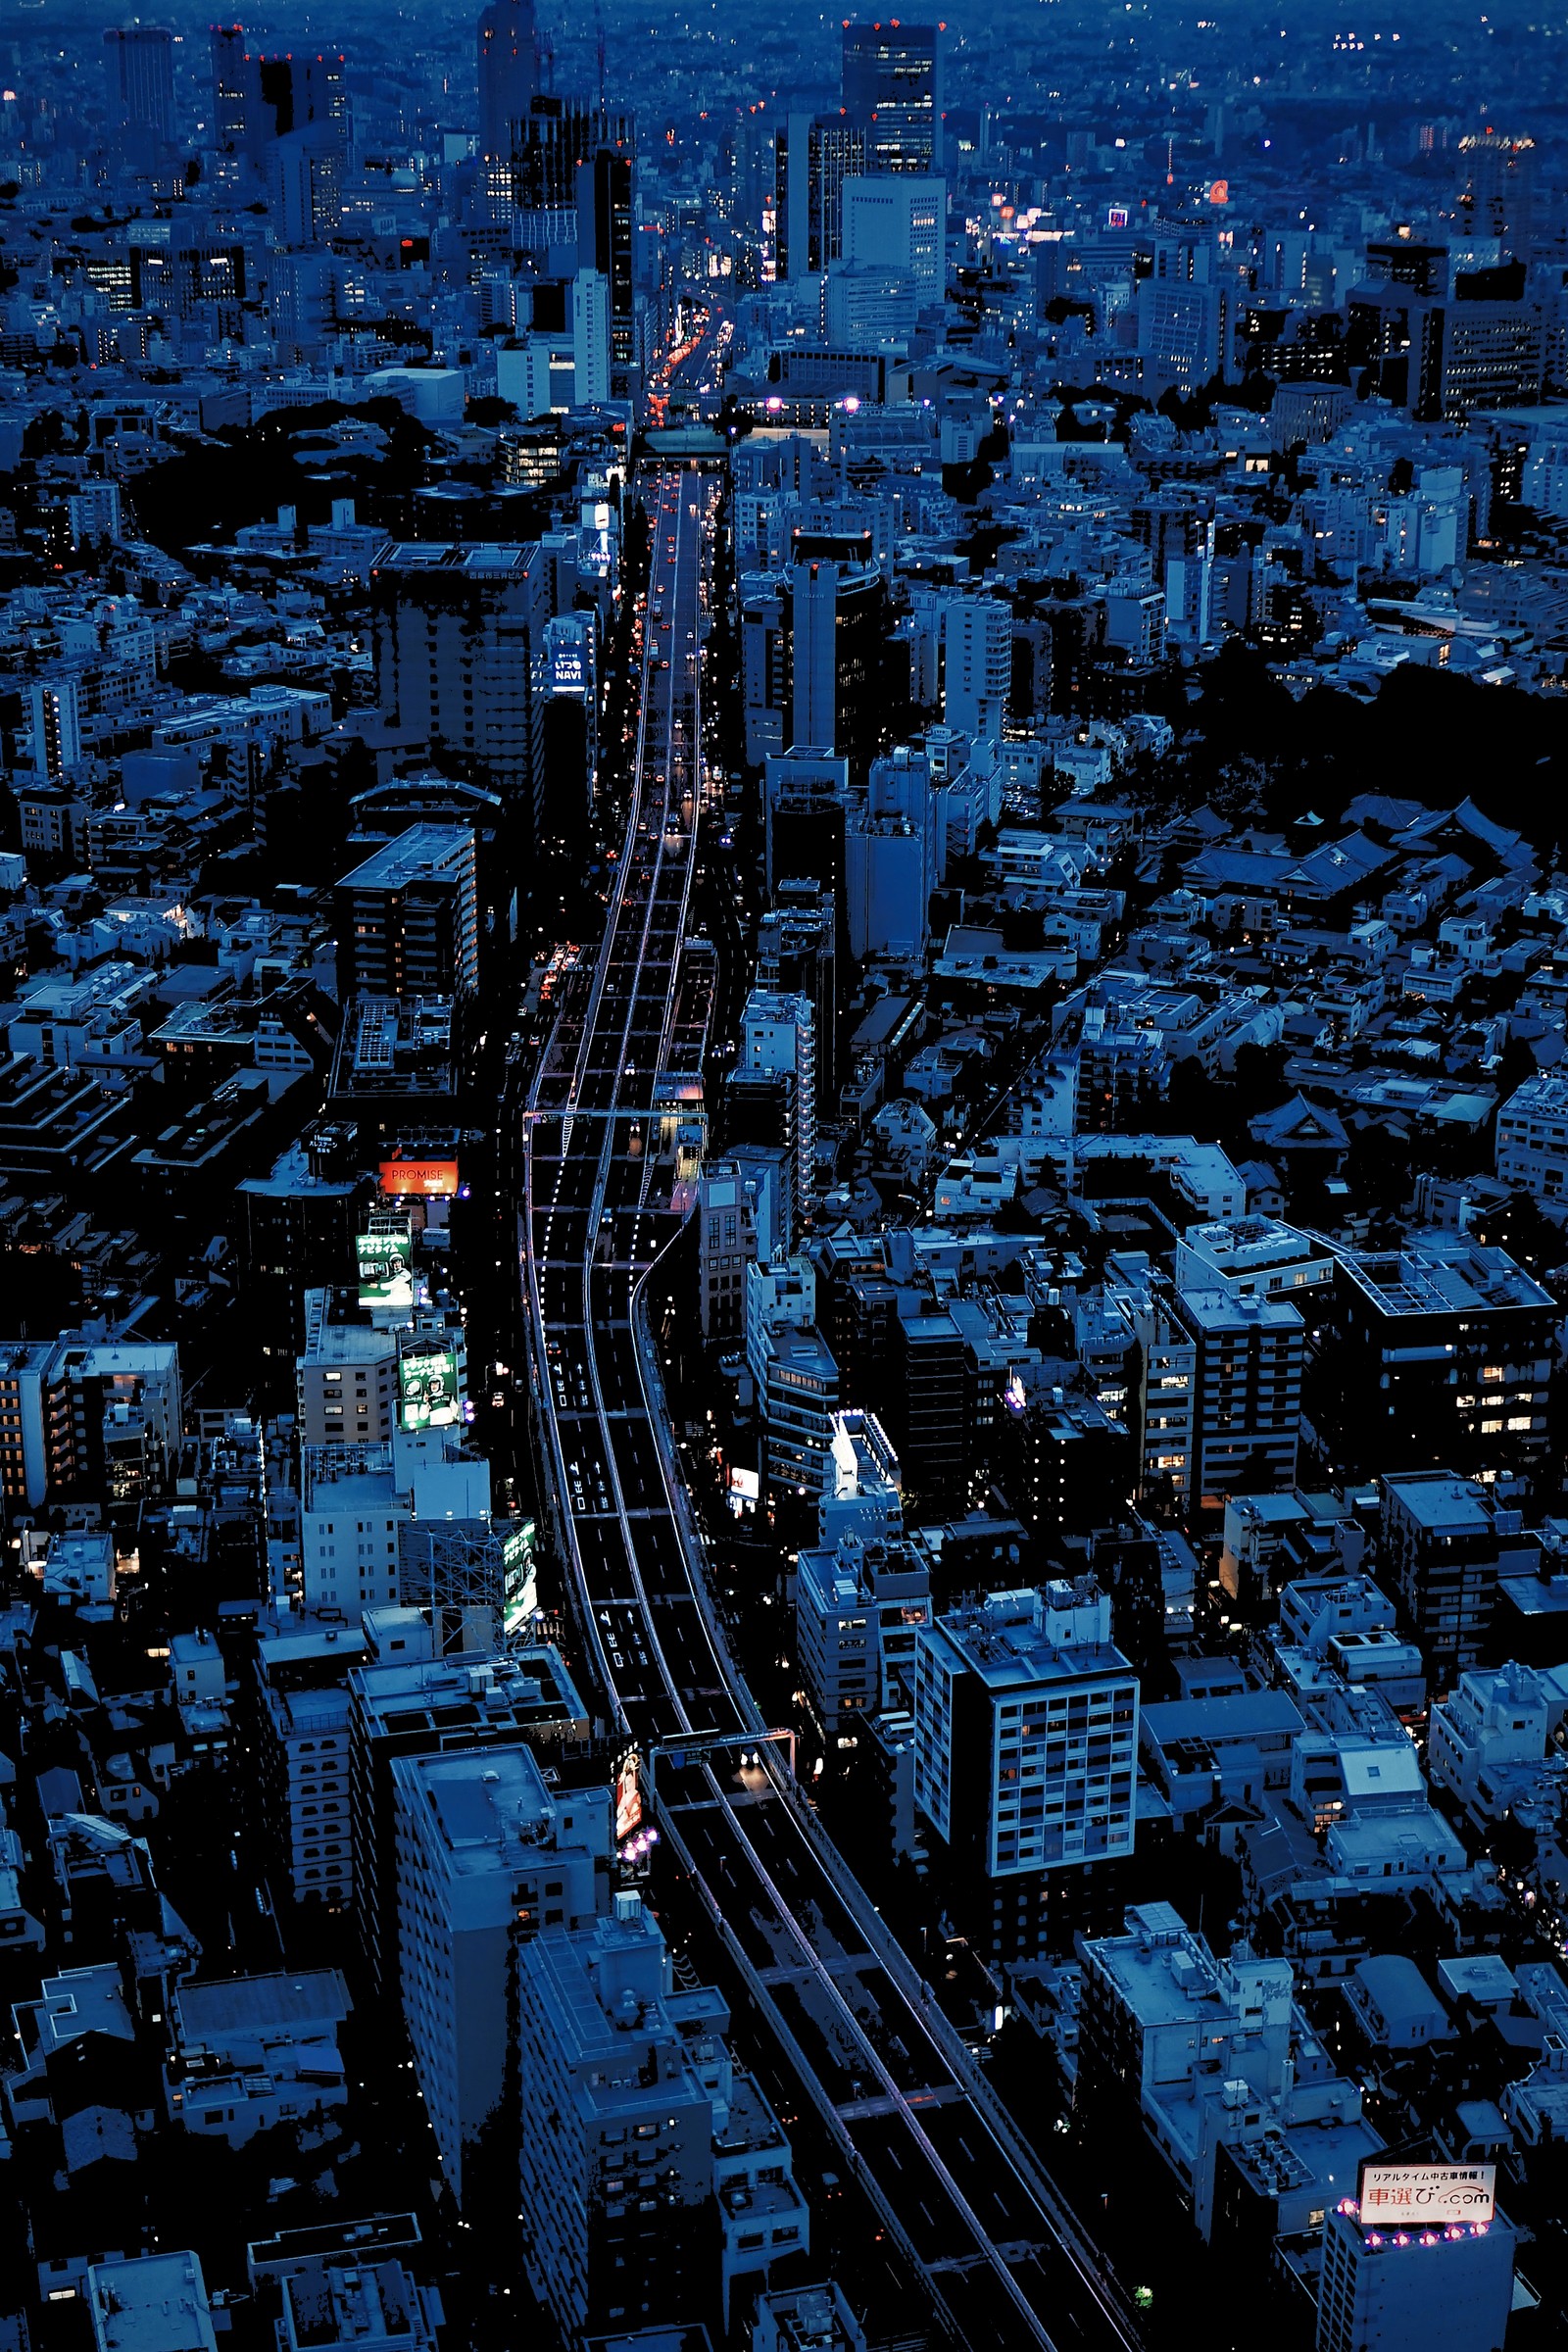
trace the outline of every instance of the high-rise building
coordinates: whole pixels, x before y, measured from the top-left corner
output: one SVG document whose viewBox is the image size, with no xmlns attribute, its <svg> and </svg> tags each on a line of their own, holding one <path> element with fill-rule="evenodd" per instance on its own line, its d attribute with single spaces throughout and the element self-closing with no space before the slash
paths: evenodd
<svg viewBox="0 0 1568 2352">
<path fill-rule="evenodd" d="M 538 92 L 531 100 L 513 159 L 514 192 L 526 238 L 539 246 L 575 245 L 578 268 L 596 272 L 608 285 L 610 397 L 629 398 L 638 362 L 634 275 L 635 189 L 635 131 L 632 116 L 568 96 Z"/>
<path fill-rule="evenodd" d="M 1510 255 L 1528 253 L 1533 223 L 1534 186 L 1538 157 L 1534 140 L 1488 132 L 1464 135 L 1459 142 L 1460 182 L 1455 207 L 1462 233 L 1480 243 L 1497 242 Z"/>
<path fill-rule="evenodd" d="M 943 631 L 943 723 L 974 738 L 1001 737 L 1011 681 L 1012 616 L 1010 609 L 998 598 L 957 598 L 947 606 Z"/>
<path fill-rule="evenodd" d="M 57 672 L 54 676 L 32 681 L 29 688 L 33 773 L 56 783 L 80 765 L 83 758 L 80 680 L 69 672 Z"/>
<path fill-rule="evenodd" d="M 789 688 L 789 730 L 779 747 L 822 754 L 837 752 L 849 758 L 851 778 L 862 782 L 886 723 L 882 680 L 887 620 L 886 592 L 868 532 L 811 532 L 796 531 L 782 601 L 782 624 Z"/>
<path fill-rule="evenodd" d="M 175 1344 L 130 1339 L 91 1339 L 69 1333 L 52 1342 L 0 1343 L 0 1493 L 14 1511 L 79 1494 L 124 1500 L 163 1488 L 180 1445 L 183 1426 L 178 1351 Z"/>
<path fill-rule="evenodd" d="M 236 1189 L 242 1217 L 240 1300 L 262 1358 L 268 1408 L 283 1410 L 295 1395 L 295 1358 L 306 1343 L 306 1295 L 314 1288 L 349 1280 L 354 1270 L 356 1182 L 336 1164 L 333 1147 L 342 1132 L 327 1131 L 283 1153 L 268 1175 L 244 1179 Z"/>
<path fill-rule="evenodd" d="M 929 899 L 940 878 L 939 805 L 926 757 L 901 746 L 871 760 L 865 785 L 851 791 L 845 820 L 845 913 L 850 955 L 858 962 L 875 956 L 920 965 L 929 940 Z"/>
<path fill-rule="evenodd" d="M 610 296 L 610 280 L 596 269 L 580 268 L 571 283 L 571 338 L 574 380 L 573 397 L 576 406 L 603 403 L 611 397 L 612 369 Z"/>
<path fill-rule="evenodd" d="M 891 173 L 868 162 L 866 174 L 846 181 L 843 193 L 842 260 L 846 270 L 889 270 L 909 282 L 918 302 L 941 301 L 944 283 L 947 206 L 945 179 L 911 172 Z"/>
<path fill-rule="evenodd" d="M 915 1800 L 944 1845 L 951 1868 L 965 1882 L 989 1951 L 1004 1957 L 1027 1956 L 1065 1939 L 1111 1899 L 1104 1867 L 1132 1854 L 1135 1837 L 1139 1689 L 1134 1669 L 1110 1641 L 1110 1600 L 1090 1579 L 988 1596 L 920 1630 L 915 1650 Z"/>
<path fill-rule="evenodd" d="M 701 1326 L 704 1339 L 719 1343 L 735 1341 L 743 1334 L 746 1269 L 758 1255 L 754 1197 L 735 1161 L 724 1159 L 709 1162 L 700 1178 L 697 1204 Z"/>
<path fill-rule="evenodd" d="M 308 125 L 269 140 L 265 153 L 266 185 L 276 243 L 286 249 L 324 243 L 339 233 L 342 220 L 344 151 L 336 131 L 330 123 Z"/>
<path fill-rule="evenodd" d="M 756 988 L 749 997 L 742 1015 L 739 1069 L 787 1081 L 791 1102 L 798 1210 L 805 1215 L 813 1193 L 817 1119 L 814 1013 L 811 1000 L 801 992 L 784 993 Z"/>
<path fill-rule="evenodd" d="M 791 113 L 775 134 L 775 277 L 782 281 L 818 276 L 843 258 L 844 188 L 847 181 L 866 171 L 866 134 L 844 116 L 822 117 Z"/>
<path fill-rule="evenodd" d="M 477 883 L 474 835 L 466 827 L 419 823 L 378 849 L 339 882 L 336 893 L 337 966 L 340 1001 L 360 992 L 389 996 L 468 996 L 477 989 L 479 978 Z"/>
<path fill-rule="evenodd" d="M 539 546 L 403 542 L 384 547 L 372 571 L 376 674 L 380 703 L 404 730 L 499 791 L 514 810 L 535 820 L 543 793 L 543 698 L 537 690 L 537 674 L 550 603 L 549 565 Z"/>
<path fill-rule="evenodd" d="M 673 2313 L 703 2308 L 718 2273 L 713 2150 L 714 2102 L 691 2032 L 705 2018 L 714 2059 L 728 2064 L 720 2039 L 729 2018 L 715 1992 L 675 1992 L 670 1960 L 657 1922 L 632 1891 L 616 1895 L 614 1914 L 577 1932 L 539 1935 L 516 1947 L 516 1998 L 521 2118 L 521 2210 L 532 2280 L 568 2341 L 607 2329 L 628 2334 Z"/>
<path fill-rule="evenodd" d="M 757 955 L 757 983 L 764 989 L 808 995 L 814 1006 L 818 1087 L 828 1097 L 837 1080 L 837 910 L 833 893 L 810 879 L 780 878 L 772 906 L 760 922 Z"/>
<path fill-rule="evenodd" d="M 479 154 L 484 158 L 511 158 L 515 142 L 514 126 L 526 118 L 535 89 L 537 73 L 534 0 L 491 0 L 478 17 L 476 38 Z"/>
<path fill-rule="evenodd" d="M 139 137 L 167 143 L 174 137 L 173 36 L 168 28 L 138 24 L 107 28 L 103 35 L 108 119 L 113 133 Z"/>
<path fill-rule="evenodd" d="M 928 1560 L 903 1543 L 886 1543 L 846 1530 L 833 1548 L 803 1549 L 798 1553 L 796 1626 L 801 1674 L 818 1726 L 829 1743 L 853 1739 L 860 1722 L 880 1710 L 907 1706 L 911 1694 L 917 1634 L 930 1618 L 930 1581 Z"/>
<path fill-rule="evenodd" d="M 1223 1289 L 1197 1282 L 1177 1288 L 1173 1303 L 1175 1317 L 1195 1349 L 1187 1491 L 1189 1508 L 1217 1508 L 1226 1493 L 1293 1487 L 1301 1429 L 1301 1389 L 1307 1333 L 1300 1314 L 1288 1299 L 1275 1297 L 1233 1297 Z"/>
<path fill-rule="evenodd" d="M 1417 2343 L 1427 2352 L 1502 2352 L 1512 2301 L 1516 2232 L 1500 2214 L 1486 2223 L 1377 2229 L 1363 2222 L 1353 2199 L 1347 2199 L 1325 2215 L 1315 2352 L 1400 2352 Z"/>
<path fill-rule="evenodd" d="M 421 1610 L 405 1607 L 373 1612 L 368 1621 L 372 1647 L 348 1675 L 350 1809 L 353 1827 L 355 1915 L 370 1985 L 379 1997 L 396 1995 L 400 1981 L 399 1892 L 392 1765 L 398 1757 L 450 1755 L 524 1746 L 550 1769 L 555 1791 L 592 1782 L 593 1768 L 572 1752 L 588 1739 L 589 1716 L 558 1650 L 547 1644 L 496 1654 L 466 1650 L 437 1656 L 430 1620 Z"/>
<path fill-rule="evenodd" d="M 887 23 L 843 25 L 842 96 L 845 113 L 865 137 L 866 170 L 880 173 L 931 173 L 942 169 L 943 81 L 940 26 Z"/>
<path fill-rule="evenodd" d="M 411 1753 L 394 1757 L 390 1774 L 395 1814 L 401 1997 L 416 2074 L 449 2188 L 460 2201 L 473 2186 L 474 2143 L 487 2118 L 517 2098 L 516 2060 L 509 2061 L 509 2018 L 519 1955 L 534 1939 L 589 1929 L 608 1893 L 612 1812 L 609 1788 L 552 1792 L 531 1750 L 521 1743 L 455 1754 Z"/>
<path fill-rule="evenodd" d="M 212 83 L 210 127 L 214 145 L 221 154 L 234 155 L 243 150 L 246 134 L 246 111 L 249 70 L 242 24 L 219 25 L 209 30 Z"/>
<path fill-rule="evenodd" d="M 351 145 L 351 108 L 342 54 L 248 55 L 244 60 L 244 147 L 253 165 L 265 165 L 267 149 L 273 140 L 311 129 L 345 150 Z"/>
</svg>

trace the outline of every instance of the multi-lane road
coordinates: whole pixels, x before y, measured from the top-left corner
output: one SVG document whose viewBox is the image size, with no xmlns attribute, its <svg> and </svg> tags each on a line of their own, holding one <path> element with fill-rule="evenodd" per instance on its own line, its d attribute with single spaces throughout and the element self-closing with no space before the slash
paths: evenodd
<svg viewBox="0 0 1568 2352">
<path fill-rule="evenodd" d="M 668 1165 L 656 1160 L 659 1078 L 678 1024 L 692 1020 L 680 970 L 702 802 L 702 647 L 717 489 L 705 472 L 668 469 L 644 484 L 653 541 L 641 659 L 641 711 L 626 827 L 598 961 L 564 1003 L 526 1109 L 521 1262 L 531 1338 L 533 1401 L 557 1527 L 610 1707 L 652 1780 L 659 1818 L 803 2100 L 811 2105 L 947 2334 L 959 2342 L 1112 2352 L 1139 2342 L 1130 2305 L 1030 2154 L 978 2069 L 793 1788 L 782 1753 L 755 1740 L 761 1723 L 718 1628 L 680 1480 L 651 1341 L 639 1315 L 641 1285 L 677 1225 L 668 1205 Z"/>
</svg>

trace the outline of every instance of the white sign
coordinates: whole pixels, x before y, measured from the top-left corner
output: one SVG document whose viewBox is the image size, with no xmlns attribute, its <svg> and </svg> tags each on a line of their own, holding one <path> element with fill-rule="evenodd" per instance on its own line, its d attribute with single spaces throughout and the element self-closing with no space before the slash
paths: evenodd
<svg viewBox="0 0 1568 2352">
<path fill-rule="evenodd" d="M 1495 2165 L 1368 2164 L 1363 2170 L 1359 2217 L 1363 2229 L 1371 2227 L 1404 2228 L 1461 2223 L 1491 2223 L 1494 2214 Z"/>
</svg>

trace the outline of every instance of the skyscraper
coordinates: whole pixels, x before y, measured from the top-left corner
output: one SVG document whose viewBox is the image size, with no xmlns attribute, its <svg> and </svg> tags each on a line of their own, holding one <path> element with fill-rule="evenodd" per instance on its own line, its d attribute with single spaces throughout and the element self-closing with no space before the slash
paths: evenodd
<svg viewBox="0 0 1568 2352">
<path fill-rule="evenodd" d="M 532 0 L 491 0 L 479 16 L 477 26 L 477 74 L 480 153 L 484 158 L 510 157 L 515 144 L 512 126 L 526 118 L 536 85 L 535 18 Z"/>
<path fill-rule="evenodd" d="M 402 1998 L 416 2072 L 448 2184 L 461 2198 L 478 2132 L 492 2110 L 516 2091 L 508 2080 L 508 2025 L 517 1954 L 534 1938 L 592 1927 L 612 1838 L 609 1788 L 552 1793 L 530 1749 L 521 1743 L 445 1755 L 411 1753 L 393 1759 Z"/>
<path fill-rule="evenodd" d="M 223 154 L 235 154 L 244 146 L 246 95 L 249 64 L 245 50 L 244 26 L 236 24 L 210 27 L 210 48 L 212 77 L 211 123 L 214 145 Z"/>
<path fill-rule="evenodd" d="M 865 136 L 867 172 L 930 173 L 941 170 L 942 82 L 939 26 L 887 23 L 846 24 L 843 33 L 842 97 L 847 116 Z"/>
<path fill-rule="evenodd" d="M 122 135 L 140 135 L 166 142 L 174 134 L 172 34 L 164 27 L 135 24 L 106 29 L 103 35 L 108 118 L 112 130 Z"/>
<path fill-rule="evenodd" d="M 843 183 L 867 170 L 865 131 L 843 116 L 821 117 L 791 113 L 775 135 L 775 275 L 780 281 L 819 275 L 843 256 Z"/>
<path fill-rule="evenodd" d="M 404 542 L 383 549 L 372 575 L 377 687 L 382 708 L 396 712 L 399 722 L 501 791 L 513 808 L 536 815 L 542 789 L 542 697 L 536 690 L 536 676 L 550 606 L 548 566 L 538 545 L 446 545 L 433 542 Z"/>
</svg>

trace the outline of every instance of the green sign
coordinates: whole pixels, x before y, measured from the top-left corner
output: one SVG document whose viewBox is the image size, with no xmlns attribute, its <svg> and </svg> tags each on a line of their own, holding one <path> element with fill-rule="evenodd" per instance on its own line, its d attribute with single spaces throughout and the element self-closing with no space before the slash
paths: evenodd
<svg viewBox="0 0 1568 2352">
<path fill-rule="evenodd" d="M 360 1306 L 385 1305 L 413 1308 L 412 1237 L 406 1228 L 397 1231 L 361 1233 L 356 1240 Z"/>
<path fill-rule="evenodd" d="M 408 1431 L 456 1424 L 462 1415 L 456 1357 L 450 1349 L 440 1348 L 405 1354 L 399 1364 L 401 1426 Z"/>
</svg>

